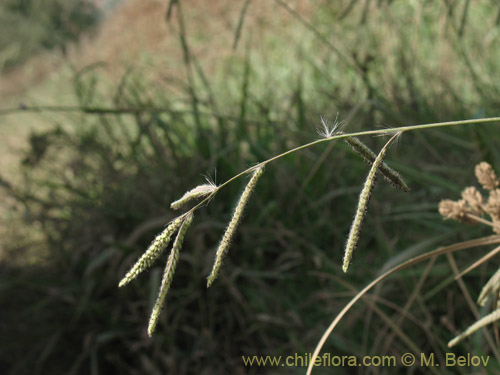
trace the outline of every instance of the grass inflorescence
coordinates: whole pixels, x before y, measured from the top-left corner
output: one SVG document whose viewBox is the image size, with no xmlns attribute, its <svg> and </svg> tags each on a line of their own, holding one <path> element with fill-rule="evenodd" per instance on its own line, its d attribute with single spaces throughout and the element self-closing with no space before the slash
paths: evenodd
<svg viewBox="0 0 500 375">
<path fill-rule="evenodd" d="M 21 71 L 35 71 L 36 83 L 8 79 L 1 91 L 37 89 L 0 107 L 4 133 L 0 147 L 19 143 L 12 135 L 29 127 L 35 129 L 19 183 L 4 170 L 0 184 L 22 207 L 8 216 L 1 235 L 5 261 L 1 274 L 2 325 L 0 336 L 9 338 L 0 355 L 1 368 L 12 368 L 12 375 L 35 373 L 225 373 L 241 373 L 241 356 L 255 351 L 282 354 L 303 351 L 321 332 L 325 316 L 336 314 L 345 305 L 341 295 L 354 293 L 377 273 L 453 236 L 460 237 L 490 229 L 479 224 L 465 231 L 461 223 L 441 222 L 434 206 L 442 197 L 466 200 L 466 223 L 490 221 L 486 214 L 478 216 L 477 190 L 487 205 L 488 195 L 477 186 L 460 197 L 458 186 L 468 186 L 467 163 L 485 160 L 499 168 L 497 126 L 471 126 L 406 135 L 404 147 L 389 150 L 377 173 L 385 179 L 384 164 L 403 174 L 414 193 L 404 196 L 378 185 L 374 194 L 349 277 L 340 276 L 343 249 L 363 179 L 378 155 L 379 143 L 365 132 L 334 139 L 339 129 L 328 128 L 314 146 L 266 169 L 249 201 L 219 275 L 209 292 L 205 288 L 215 252 L 240 195 L 253 171 L 245 168 L 290 149 L 309 141 L 313 119 L 334 107 L 345 114 L 345 134 L 376 124 L 402 125 L 419 123 L 493 116 L 498 112 L 498 89 L 492 78 L 498 75 L 498 4 L 489 1 L 469 7 L 469 2 L 386 2 L 354 1 L 314 3 L 250 2 L 206 5 L 207 13 L 184 2 L 168 2 L 168 41 L 178 31 L 182 40 L 182 53 L 170 50 L 158 33 L 166 3 L 131 1 L 126 15 L 113 16 L 115 35 L 102 40 L 81 57 L 71 52 L 60 59 L 75 61 L 75 97 L 68 93 L 66 83 L 40 84 L 39 68 L 52 74 L 52 60 L 36 60 Z M 402 270 L 393 284 L 379 285 L 339 327 L 329 352 L 399 354 L 416 344 L 439 357 L 446 348 L 446 341 L 489 312 L 496 299 L 496 279 L 485 286 L 484 307 L 468 319 L 468 304 L 476 299 L 461 292 L 439 262 L 428 263 L 429 279 L 419 268 Z M 147 340 L 144 318 L 154 306 L 165 266 L 153 267 L 170 256 L 178 227 L 156 260 L 126 288 L 116 289 L 116 284 L 164 225 L 199 203 L 202 209 L 212 200 L 208 207 L 195 213 L 197 220 L 186 237 L 168 293 L 168 325 L 158 324 L 153 337 Z M 197 196 L 197 188 L 182 201 L 182 194 L 198 184 L 198 175 L 216 169 L 223 178 L 238 175 L 222 193 Z M 496 268 L 495 259 L 476 269 L 475 250 L 461 256 L 475 259 L 460 273 L 466 275 L 464 291 L 477 292 Z M 228 56 L 219 48 L 231 43 L 217 22 L 189 22 L 203 13 L 215 21 L 241 11 L 239 20 L 225 20 L 223 25 L 234 25 L 234 49 Z M 487 327 L 459 346 L 492 353 Z M 143 54 L 132 46 L 133 35 L 141 35 L 149 51 L 161 42 L 161 57 Z M 6 33 L 7 48 L 0 60 L 2 67 L 18 51 Z M 470 247 L 498 245 L 498 236 L 466 243 Z M 23 40 L 35 29 L 39 41 L 41 24 L 19 29 Z M 366 170 L 350 156 L 348 146 L 370 164 Z M 62 135 L 42 131 L 55 121 L 63 127 Z M 107 63 L 81 69 L 95 57 Z M 206 49 L 209 35 L 218 35 L 212 48 Z M 8 152 L 1 165 L 15 166 Z M 31 2 L 7 1 L 18 9 Z M 115 62 L 125 57 L 126 73 Z M 109 49 L 124 52 L 103 58 Z M 121 81 L 112 83 L 104 70 Z M 175 23 L 185 15 L 182 30 Z M 425 282 L 432 290 L 418 289 Z M 125 55 L 138 56 L 132 63 Z M 12 12 L 3 16 L 10 23 Z"/>
<path fill-rule="evenodd" d="M 183 217 L 178 217 L 171 222 L 166 228 L 166 229 L 157 236 L 146 251 L 131 268 L 120 282 L 119 285 L 121 287 L 126 285 L 144 271 L 150 267 L 153 263 L 161 254 L 168 245 L 172 236 L 179 228 L 183 222 Z"/>
<path fill-rule="evenodd" d="M 151 264 L 159 255 L 177 229 L 179 233 L 174 243 L 174 247 L 169 257 L 158 297 L 151 318 L 148 333 L 152 334 L 156 325 L 161 308 L 172 279 L 174 269 L 177 262 L 178 252 L 186 231 L 192 219 L 193 213 L 211 199 L 219 190 L 240 177 L 252 172 L 252 175 L 236 205 L 232 216 L 217 249 L 214 264 L 207 280 L 207 287 L 211 286 L 218 275 L 223 262 L 250 198 L 253 193 L 266 165 L 290 154 L 323 142 L 327 142 L 336 139 L 344 139 L 372 165 L 361 191 L 356 212 L 346 244 L 342 270 L 346 272 L 359 239 L 361 227 L 365 217 L 372 190 L 378 173 L 382 174 L 401 190 L 408 192 L 409 188 L 398 173 L 385 165 L 383 161 L 389 146 L 395 139 L 405 132 L 431 128 L 479 123 L 498 122 L 500 118 L 495 118 L 467 120 L 402 127 L 390 129 L 382 129 L 348 134 L 336 131 L 337 121 L 332 129 L 328 127 L 322 118 L 324 129 L 323 138 L 297 147 L 270 158 L 239 173 L 220 185 L 210 184 L 201 185 L 187 192 L 178 200 L 171 204 L 171 208 L 177 209 L 197 198 L 204 198 L 184 214 L 173 221 L 157 238 L 146 252 L 132 268 L 121 282 L 120 286 L 125 285 Z M 365 145 L 356 137 L 369 134 L 392 135 L 377 155 Z"/>
<path fill-rule="evenodd" d="M 382 164 L 388 147 L 395 138 L 402 133 L 397 133 L 386 143 L 374 160 L 365 182 L 360 194 L 357 208 L 355 216 L 351 226 L 345 249 L 344 259 L 342 268 L 344 272 L 347 272 L 354 251 L 359 240 L 362 225 L 367 212 L 367 208 L 376 179 L 377 174 Z"/>
<path fill-rule="evenodd" d="M 378 168 L 379 173 L 381 173 L 385 180 L 389 182 L 395 187 L 402 191 L 407 192 L 411 190 L 399 173 L 389 166 L 382 160 Z M 355 152 L 362 156 L 364 160 L 371 164 L 375 163 L 378 156 L 365 144 L 357 137 L 348 137 L 343 140 L 355 151 Z M 344 133 L 338 132 L 339 135 Z"/>
<path fill-rule="evenodd" d="M 252 176 L 241 195 L 236 205 L 231 219 L 217 249 L 215 261 L 211 272 L 207 280 L 207 287 L 210 287 L 213 282 L 216 279 L 223 261 L 228 251 L 232 239 L 242 218 L 243 213 L 252 193 L 255 189 L 256 185 L 264 170 L 264 166 L 258 166 L 253 172 Z"/>
<path fill-rule="evenodd" d="M 168 291 L 170 287 L 178 260 L 183 241 L 186 233 L 193 220 L 193 214 L 189 213 L 182 219 L 182 223 L 180 227 L 167 262 L 160 287 L 160 291 L 152 311 L 148 327 L 148 333 L 150 337 L 152 335 L 156 327 L 160 313 L 162 308 Z"/>
</svg>

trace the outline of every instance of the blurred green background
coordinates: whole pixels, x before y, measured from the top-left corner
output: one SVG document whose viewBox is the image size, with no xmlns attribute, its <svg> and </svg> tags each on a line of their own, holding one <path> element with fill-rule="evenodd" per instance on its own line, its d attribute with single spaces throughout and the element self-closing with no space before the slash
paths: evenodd
<svg viewBox="0 0 500 375">
<path fill-rule="evenodd" d="M 205 174 L 221 183 L 257 162 L 316 139 L 321 116 L 344 121 L 345 132 L 500 115 L 500 7 L 497 1 L 442 0 L 430 2 L 378 0 L 308 1 L 303 0 L 177 1 L 8 0 L 0 3 L 0 221 L 0 367 L 4 374 L 303 374 L 306 368 L 244 367 L 241 355 L 291 355 L 312 352 L 324 329 L 355 293 L 390 265 L 443 245 L 490 234 L 490 229 L 442 221 L 436 210 L 440 198 L 458 199 L 463 187 L 475 184 L 473 165 L 485 159 L 500 172 L 500 135 L 498 124 L 473 125 L 404 134 L 398 146 L 388 152 L 387 163 L 399 170 L 413 190 L 409 194 L 395 191 L 381 179 L 374 190 L 360 243 L 348 274 L 341 273 L 343 249 L 368 166 L 342 142 L 322 143 L 269 164 L 251 200 L 218 280 L 207 291 L 206 282 L 218 242 L 245 181 L 240 179 L 220 192 L 207 207 L 199 210 L 188 233 L 156 335 L 150 339 L 145 331 L 167 256 L 129 286 L 118 289 L 118 282 L 159 231 L 176 215 L 168 206 L 186 191 L 204 182 Z M 331 336 L 324 350 L 336 355 L 398 355 L 411 351 L 434 352 L 440 361 L 447 351 L 446 342 L 475 320 L 463 291 L 453 279 L 452 261 L 444 256 L 431 266 L 415 266 L 377 287 L 366 301 L 357 304 Z M 498 263 L 495 259 L 467 275 L 465 287 L 474 299 Z M 493 355 L 482 331 L 460 345 L 454 352 Z M 335 373 L 408 373 L 408 368 L 335 368 Z M 479 250 L 454 256 L 461 268 L 478 257 Z M 386 140 L 368 136 L 363 140 L 377 151 Z M 441 374 L 468 373 L 468 368 L 434 368 Z M 500 373 L 499 363 L 493 360 L 483 373 Z M 408 316 L 399 321 L 403 307 L 414 293 Z M 334 370 L 318 368 L 314 373 L 325 374 Z"/>
</svg>

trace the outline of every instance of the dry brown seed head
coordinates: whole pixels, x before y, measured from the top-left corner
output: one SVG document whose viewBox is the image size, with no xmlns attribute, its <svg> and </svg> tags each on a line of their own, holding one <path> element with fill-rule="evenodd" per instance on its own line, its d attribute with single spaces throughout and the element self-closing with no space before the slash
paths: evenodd
<svg viewBox="0 0 500 375">
<path fill-rule="evenodd" d="M 485 206 L 485 210 L 490 216 L 493 222 L 493 228 L 494 232 L 500 234 L 500 189 L 495 189 L 490 191 L 487 205 Z"/>
<path fill-rule="evenodd" d="M 482 205 L 483 201 L 481 193 L 474 187 L 467 187 L 462 193 L 462 197 L 465 201 L 470 209 L 471 209 L 472 213 L 478 216 L 482 216 Z"/>
<path fill-rule="evenodd" d="M 463 204 L 460 203 L 460 201 L 453 201 L 448 199 L 444 199 L 439 204 L 439 212 L 445 219 L 449 219 L 462 220 L 465 215 L 466 211 L 465 206 L 465 201 L 462 200 Z"/>
<path fill-rule="evenodd" d="M 452 219 L 463 222 L 472 223 L 476 222 L 467 217 L 468 214 L 476 214 L 471 207 L 470 208 L 465 199 L 461 199 L 457 201 L 453 201 L 446 199 L 440 202 L 439 207 L 439 211 L 442 216 L 446 219 Z"/>
<path fill-rule="evenodd" d="M 483 187 L 485 189 L 490 190 L 494 189 L 500 185 L 500 180 L 498 180 L 494 171 L 492 167 L 488 162 L 482 162 L 475 166 L 475 173 L 477 178 L 479 182 Z"/>
<path fill-rule="evenodd" d="M 486 204 L 486 209 L 488 213 L 492 218 L 496 218 L 500 219 L 500 189 L 495 189 L 491 191 L 490 192 L 487 205 Z"/>
</svg>

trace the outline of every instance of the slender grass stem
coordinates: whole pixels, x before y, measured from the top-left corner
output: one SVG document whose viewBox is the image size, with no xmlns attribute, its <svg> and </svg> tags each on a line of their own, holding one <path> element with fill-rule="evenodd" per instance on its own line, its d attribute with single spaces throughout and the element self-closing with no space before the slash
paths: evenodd
<svg viewBox="0 0 500 375">
<path fill-rule="evenodd" d="M 190 214 L 205 204 L 221 189 L 240 177 L 258 168 L 301 150 L 314 146 L 321 143 L 328 142 L 338 139 L 371 135 L 388 135 L 396 133 L 401 133 L 413 131 L 451 126 L 456 126 L 485 123 L 500 122 L 500 117 L 492 117 L 488 118 L 463 120 L 414 125 L 391 128 L 372 130 L 350 133 L 337 134 L 327 138 L 318 139 L 309 143 L 296 147 L 257 164 L 237 174 L 218 186 L 216 190 L 195 206 L 190 209 Z"/>
<path fill-rule="evenodd" d="M 496 225 L 494 223 L 488 220 L 486 220 L 476 215 L 468 213 L 466 213 L 465 216 L 470 219 L 479 223 L 480 223 L 493 227 Z"/>
<path fill-rule="evenodd" d="M 480 246 L 500 243 L 500 235 L 491 235 L 493 236 L 479 238 L 458 243 L 449 246 L 443 247 L 437 249 L 415 257 L 408 260 L 396 266 L 377 277 L 358 293 L 342 310 L 335 318 L 327 329 L 318 343 L 313 353 L 307 370 L 306 375 L 310 375 L 314 367 L 314 363 L 327 339 L 341 320 L 353 306 L 358 301 L 370 290 L 375 286 L 395 273 L 421 262 L 434 257 L 456 251 L 469 249 Z M 499 359 L 500 355 L 496 354 L 496 358 Z"/>
</svg>

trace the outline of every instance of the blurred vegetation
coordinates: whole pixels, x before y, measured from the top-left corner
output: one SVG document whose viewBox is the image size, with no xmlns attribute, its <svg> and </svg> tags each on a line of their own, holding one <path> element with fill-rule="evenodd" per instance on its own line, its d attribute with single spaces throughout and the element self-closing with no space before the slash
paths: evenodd
<svg viewBox="0 0 500 375">
<path fill-rule="evenodd" d="M 81 111 L 47 131 L 33 133 L 20 170 L 22 181 L 14 182 L 3 175 L 0 184 L 11 199 L 12 227 L 8 239 L 1 239 L 5 255 L 0 266 L 0 337 L 6 338 L 0 351 L 0 368 L 9 368 L 9 374 L 55 374 L 106 373 L 149 374 L 304 373 L 304 369 L 243 368 L 242 355 L 288 355 L 311 352 L 323 331 L 348 298 L 390 264 L 438 246 L 488 233 L 482 227 L 463 232 L 462 225 L 441 221 L 436 207 L 440 198 L 456 198 L 463 187 L 474 181 L 473 166 L 482 159 L 500 167 L 498 125 L 483 125 L 405 134 L 399 147 L 391 150 L 386 161 L 400 171 L 412 189 L 411 194 L 396 193 L 381 180 L 375 189 L 360 244 L 348 275 L 340 272 L 343 248 L 367 166 L 342 143 L 323 145 L 290 156 L 268 166 L 251 201 L 220 277 L 209 291 L 205 285 L 217 245 L 244 182 L 231 184 L 197 215 L 186 240 L 157 333 L 149 340 L 145 330 L 163 270 L 161 263 L 126 288 L 117 289 L 119 279 L 174 214 L 168 204 L 202 181 L 205 173 L 223 182 L 253 163 L 314 139 L 320 114 L 334 116 L 337 110 L 349 131 L 372 128 L 379 124 L 394 126 L 498 115 L 499 46 L 498 5 L 490 0 L 468 8 L 461 2 L 348 1 L 315 3 L 315 13 L 303 17 L 276 0 L 275 12 L 285 11 L 294 21 L 290 31 L 266 35 L 257 48 L 251 42 L 252 29 L 241 22 L 236 53 L 219 63 L 217 71 L 207 75 L 189 47 L 189 34 L 178 28 L 182 57 L 188 72 L 185 80 L 147 81 L 146 72 L 129 72 L 115 88 L 101 79 L 96 66 L 76 74 L 73 83 Z M 416 268 L 403 272 L 377 289 L 367 303 L 358 305 L 332 336 L 325 350 L 338 355 L 365 354 L 399 355 L 414 348 L 442 357 L 450 337 L 474 319 L 446 259 L 439 259 L 430 269 Z M 498 261 L 472 272 L 466 281 L 471 295 L 476 295 Z M 456 350 L 478 354 L 492 354 L 481 333 Z M 413 292 L 417 297 L 399 331 L 390 326 Z M 365 369 L 379 373 L 407 373 L 407 368 Z M 177 26 L 183 16 L 177 4 L 169 22 Z M 460 254 L 456 261 L 468 265 L 474 254 Z M 381 147 L 383 139 L 365 139 L 374 148 Z M 491 364 L 487 372 L 499 371 L 498 364 Z M 439 368 L 441 374 L 463 370 Z M 335 373 L 351 373 L 348 369 L 335 369 Z M 414 288 L 425 279 L 425 288 Z"/>
<path fill-rule="evenodd" d="M 68 43 L 77 41 L 81 33 L 91 30 L 97 23 L 100 17 L 100 11 L 93 1 L 83 0 L 3 0 L 0 4 L 0 23 L 1 27 L 0 40 L 0 71 L 8 69 L 25 61 L 30 57 L 44 50 L 58 49 L 64 52 Z"/>
</svg>

